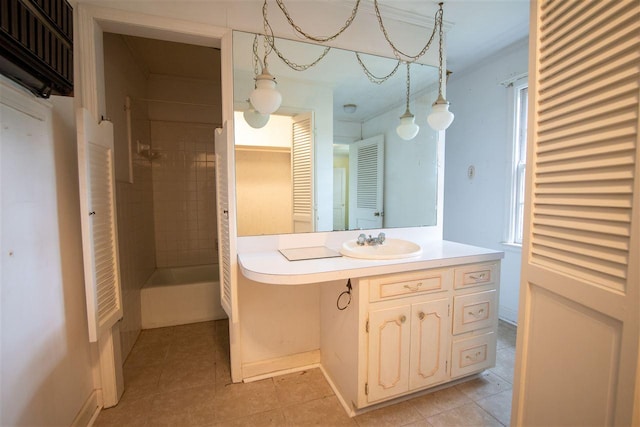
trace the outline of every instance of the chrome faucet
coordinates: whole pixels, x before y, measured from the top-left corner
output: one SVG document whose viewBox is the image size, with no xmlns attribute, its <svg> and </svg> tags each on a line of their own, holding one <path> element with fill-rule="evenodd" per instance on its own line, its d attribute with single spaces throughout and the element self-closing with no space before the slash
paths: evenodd
<svg viewBox="0 0 640 427">
<path fill-rule="evenodd" d="M 383 244 L 386 238 L 385 233 L 381 232 L 377 237 L 372 237 L 370 234 L 368 237 L 363 233 L 358 236 L 357 243 L 360 246 L 368 245 L 372 246 L 379 245 Z"/>
</svg>

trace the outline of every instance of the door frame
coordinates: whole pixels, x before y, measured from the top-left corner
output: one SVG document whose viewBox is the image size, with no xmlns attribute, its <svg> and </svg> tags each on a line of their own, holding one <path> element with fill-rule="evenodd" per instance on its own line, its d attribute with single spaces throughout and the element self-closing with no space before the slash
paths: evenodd
<svg viewBox="0 0 640 427">
<path fill-rule="evenodd" d="M 232 123 L 233 115 L 232 91 L 223 88 L 232 88 L 232 29 L 166 17 L 156 16 L 98 6 L 93 4 L 79 3 L 74 10 L 74 42 L 75 109 L 86 108 L 97 121 L 106 116 L 103 39 L 103 33 L 108 32 L 220 48 L 221 52 L 222 105 L 222 122 Z M 98 404 L 103 407 L 115 406 L 123 392 L 124 382 L 116 380 L 122 377 L 122 365 L 119 341 L 119 324 L 117 323 L 110 331 L 106 331 L 103 339 L 99 339 L 94 368 L 94 380 L 96 388 L 100 389 Z M 239 344 L 239 326 L 230 324 L 231 341 Z M 231 359 L 232 371 L 238 371 L 240 351 L 233 351 Z"/>
</svg>

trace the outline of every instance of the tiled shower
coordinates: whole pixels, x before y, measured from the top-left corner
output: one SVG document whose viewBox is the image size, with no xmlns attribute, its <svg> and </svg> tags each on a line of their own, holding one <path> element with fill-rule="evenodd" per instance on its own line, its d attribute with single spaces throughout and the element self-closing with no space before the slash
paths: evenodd
<svg viewBox="0 0 640 427">
<path fill-rule="evenodd" d="M 152 170 L 156 263 L 157 267 L 170 267 L 209 264 L 215 263 L 217 259 L 215 201 L 214 125 L 159 121 L 150 121 L 151 145 L 157 157 L 152 163 Z"/>
</svg>

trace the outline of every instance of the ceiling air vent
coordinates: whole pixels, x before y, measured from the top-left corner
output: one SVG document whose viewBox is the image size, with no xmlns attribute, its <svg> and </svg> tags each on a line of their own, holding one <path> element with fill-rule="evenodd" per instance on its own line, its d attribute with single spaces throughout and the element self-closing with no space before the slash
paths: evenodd
<svg viewBox="0 0 640 427">
<path fill-rule="evenodd" d="M 73 89 L 73 9 L 66 0 L 0 0 L 0 73 L 24 86 L 39 96 L 47 99 L 51 94 L 60 95 L 72 95 Z"/>
</svg>

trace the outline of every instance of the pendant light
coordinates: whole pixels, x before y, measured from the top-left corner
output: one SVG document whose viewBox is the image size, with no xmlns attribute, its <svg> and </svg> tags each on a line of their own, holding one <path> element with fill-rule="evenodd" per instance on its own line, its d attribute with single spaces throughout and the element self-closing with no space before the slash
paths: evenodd
<svg viewBox="0 0 640 427">
<path fill-rule="evenodd" d="M 443 48 L 442 7 L 443 3 L 439 3 L 440 8 L 436 25 L 439 25 L 439 78 L 438 97 L 432 106 L 432 112 L 428 115 L 427 120 L 430 126 L 437 131 L 446 130 L 452 122 L 454 118 L 454 114 L 449 111 L 449 102 L 444 97 L 442 93 L 443 83 Z"/>
<path fill-rule="evenodd" d="M 258 129 L 264 127 L 268 122 L 271 116 L 264 114 L 262 114 L 255 110 L 255 109 L 248 99 L 247 101 L 249 108 L 243 112 L 243 116 L 248 125 L 253 128 Z"/>
<path fill-rule="evenodd" d="M 410 64 L 411 63 L 407 62 L 407 74 L 406 97 L 406 109 L 404 114 L 400 118 L 400 125 L 396 129 L 397 133 L 402 139 L 407 140 L 412 140 L 417 134 L 419 130 L 419 126 L 415 122 L 415 116 L 411 113 L 409 108 L 410 88 Z"/>
<path fill-rule="evenodd" d="M 276 89 L 276 82 L 275 77 L 270 74 L 266 66 L 262 69 L 262 73 L 256 76 L 255 88 L 250 95 L 250 101 L 256 111 L 262 114 L 268 115 L 273 113 L 280 107 L 282 100 L 282 96 Z"/>
</svg>

